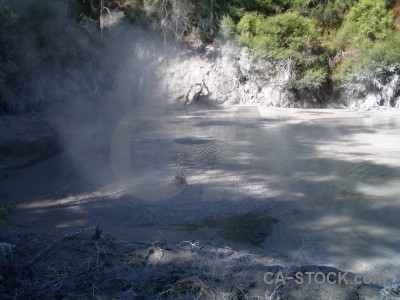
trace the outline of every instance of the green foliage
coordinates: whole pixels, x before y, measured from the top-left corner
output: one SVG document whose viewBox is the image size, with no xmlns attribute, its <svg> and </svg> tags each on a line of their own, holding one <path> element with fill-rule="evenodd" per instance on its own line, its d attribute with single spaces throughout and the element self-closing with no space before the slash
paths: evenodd
<svg viewBox="0 0 400 300">
<path fill-rule="evenodd" d="M 257 1 L 258 11 L 259 11 L 264 14 L 268 15 L 276 12 L 274 2 L 276 1 L 270 0 L 259 0 Z"/>
<path fill-rule="evenodd" d="M 278 13 L 281 13 L 287 10 L 289 6 L 290 1 L 288 0 L 257 0 L 258 11 L 262 12 L 263 14 L 270 15 Z"/>
<path fill-rule="evenodd" d="M 394 27 L 393 22 L 393 13 L 386 8 L 386 4 L 384 0 L 361 0 L 353 6 L 345 17 L 342 28 L 340 29 L 338 34 L 339 46 L 344 47 L 349 46 L 358 46 L 365 43 L 383 40 L 389 37 L 392 32 Z"/>
<path fill-rule="evenodd" d="M 282 12 L 286 11 L 289 6 L 290 0 L 235 0 L 229 1 L 221 0 L 217 0 L 218 5 L 218 9 L 224 14 L 228 14 L 232 17 L 235 22 L 237 22 L 246 14 L 252 12 L 256 12 L 260 14 L 267 15 L 271 15 Z"/>
<path fill-rule="evenodd" d="M 369 71 L 374 70 L 381 68 L 387 68 L 389 69 L 394 67 L 400 70 L 400 32 L 395 32 L 386 40 L 374 43 L 369 47 L 363 48 L 362 55 L 359 61 L 360 67 L 364 69 Z"/>
<path fill-rule="evenodd" d="M 257 4 L 256 0 L 233 0 L 231 1 L 219 1 L 220 3 L 220 8 L 223 12 L 228 14 L 232 17 L 235 22 L 239 21 L 246 13 L 252 11 L 256 11 L 257 9 Z"/>
<path fill-rule="evenodd" d="M 320 3 L 312 9 L 310 11 L 309 15 L 313 17 L 318 20 L 319 25 L 324 28 L 325 28 L 328 33 L 333 29 L 338 29 L 341 25 L 344 18 L 350 7 L 354 5 L 358 0 L 331 0 L 333 1 L 323 2 Z"/>
<path fill-rule="evenodd" d="M 293 52 L 296 51 L 301 51 L 315 46 L 319 36 L 319 30 L 313 21 L 313 20 L 303 17 L 302 17 L 295 13 L 286 13 L 284 14 L 280 14 L 267 19 L 262 25 L 259 33 L 267 37 L 265 47 L 272 50 L 277 49 L 287 49 Z"/>
<path fill-rule="evenodd" d="M 290 2 L 289 0 L 290 6 L 290 10 L 293 11 L 297 12 L 300 14 L 304 15 L 308 15 L 310 11 L 314 8 L 321 2 L 323 2 L 320 0 L 291 0 Z"/>
<path fill-rule="evenodd" d="M 268 17 L 255 13 L 251 13 L 245 14 L 238 24 L 237 29 L 239 35 L 239 39 L 244 45 L 248 46 L 254 55 L 260 59 L 267 59 L 277 62 L 284 60 L 290 60 L 295 70 L 294 74 L 296 74 L 293 81 L 291 82 L 291 86 L 297 89 L 305 89 L 314 90 L 319 88 L 326 82 L 328 75 L 325 56 L 320 52 L 320 37 L 321 29 L 316 23 L 314 19 L 301 16 L 293 12 L 287 12 L 282 14 L 278 14 L 274 16 Z"/>
<path fill-rule="evenodd" d="M 272 17 L 265 17 L 252 13 L 244 16 L 238 24 L 238 30 L 242 42 L 248 46 L 257 56 L 268 57 L 276 60 L 285 59 L 298 53 L 305 52 L 309 52 L 316 48 L 318 43 L 320 30 L 312 19 L 308 18 L 302 17 L 295 13 L 289 13 L 279 14 Z"/>
<path fill-rule="evenodd" d="M 344 59 L 335 71 L 334 75 L 334 79 L 342 81 L 352 81 L 356 75 L 364 74 L 375 75 L 379 76 L 383 74 L 390 75 L 400 71 L 400 32 L 394 32 L 388 39 L 374 43 L 370 42 L 362 46 L 359 51 L 360 53 L 358 57 Z"/>
<path fill-rule="evenodd" d="M 400 61 L 400 33 L 395 30 L 395 23 L 400 29 L 400 0 L 206 0 L 202 1 L 186 0 L 106 0 L 106 6 L 112 11 L 116 10 L 123 11 L 133 22 L 139 22 L 158 30 L 162 30 L 170 36 L 181 36 L 182 40 L 193 41 L 196 37 L 207 43 L 213 43 L 216 35 L 228 39 L 236 37 L 238 42 L 248 47 L 250 51 L 258 60 L 268 60 L 268 64 L 277 64 L 283 60 L 290 63 L 293 81 L 289 83 L 295 88 L 317 89 L 332 79 L 348 79 L 356 73 L 381 71 L 398 73 Z M 39 78 L 36 71 L 44 67 L 51 73 L 63 74 L 70 64 L 80 64 L 83 57 L 93 57 L 94 52 L 85 43 L 95 43 L 98 37 L 99 19 L 99 1 L 77 1 L 84 6 L 79 8 L 61 0 L 39 0 L 31 4 L 23 4 L 10 0 L 0 0 L 0 108 L 10 112 L 24 111 L 35 107 L 30 103 L 39 103 L 47 97 L 42 91 L 53 78 Z M 71 26 L 69 18 L 80 25 L 79 34 L 75 26 Z M 66 13 L 70 7 L 76 7 L 70 16 L 66 19 Z M 92 60 L 88 69 L 96 69 L 96 59 Z M 34 52 L 22 50 L 30 47 L 35 48 Z M 34 60 L 29 54 L 34 53 Z M 58 84 L 66 81 L 61 79 Z"/>
<path fill-rule="evenodd" d="M 393 5 L 390 1 L 380 0 L 360 0 L 357 4 L 352 7 L 347 14 L 334 42 L 330 45 L 341 53 L 342 58 L 337 66 L 333 71 L 332 77 L 335 81 L 343 83 L 357 81 L 361 78 L 383 78 L 386 76 L 391 76 L 400 70 L 400 37 L 400 33 L 393 30 L 394 26 L 393 13 L 387 9 Z"/>
<path fill-rule="evenodd" d="M 311 90 L 316 90 L 322 87 L 322 85 L 326 82 L 328 74 L 326 68 L 322 67 L 316 67 L 318 68 L 314 68 L 306 69 L 305 71 L 300 78 L 299 78 L 294 82 L 294 86 L 299 89 L 303 89 L 304 88 Z"/>
<path fill-rule="evenodd" d="M 227 39 L 231 38 L 235 35 L 236 31 L 236 26 L 232 18 L 228 15 L 224 15 L 220 23 L 220 31 L 223 38 Z"/>
<path fill-rule="evenodd" d="M 255 13 L 247 13 L 242 17 L 240 21 L 237 25 L 237 31 L 239 35 L 239 41 L 245 44 L 246 45 L 251 46 L 253 40 L 257 35 L 262 22 L 265 20 L 263 16 L 259 14 Z"/>
</svg>

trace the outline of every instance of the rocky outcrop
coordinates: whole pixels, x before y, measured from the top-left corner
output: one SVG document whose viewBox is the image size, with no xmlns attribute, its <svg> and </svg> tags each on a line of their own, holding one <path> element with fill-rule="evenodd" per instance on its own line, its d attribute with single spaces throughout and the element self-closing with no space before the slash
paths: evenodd
<svg viewBox="0 0 400 300">
<path fill-rule="evenodd" d="M 349 108 L 360 109 L 369 109 L 375 107 L 393 107 L 400 108 L 400 75 L 394 72 L 393 74 L 389 75 L 376 74 L 360 75 L 356 76 L 354 82 L 345 84 L 341 87 L 342 93 L 342 100 Z"/>
<path fill-rule="evenodd" d="M 248 51 L 244 48 L 237 48 L 232 43 L 216 48 L 209 46 L 184 52 L 169 59 L 168 64 L 161 69 L 165 94 L 170 99 L 186 103 L 201 103 L 209 100 L 215 103 L 222 104 L 227 106 L 243 104 L 255 104 L 259 105 L 289 108 L 338 108 L 347 107 L 357 109 L 365 109 L 382 106 L 387 107 L 400 107 L 400 75 L 394 73 L 389 76 L 362 76 L 337 88 L 332 82 L 314 90 L 293 88 L 291 83 L 293 79 L 293 66 L 290 60 L 274 65 L 267 62 L 263 65 L 252 60 Z M 200 89 L 205 86 L 209 87 L 206 94 Z"/>
<path fill-rule="evenodd" d="M 227 45 L 219 49 L 208 47 L 203 54 L 187 52 L 170 59 L 167 66 L 162 70 L 165 89 L 165 93 L 169 99 L 183 102 L 187 104 L 209 100 L 216 103 L 228 106 L 242 104 L 257 104 L 265 106 L 311 108 L 321 106 L 314 97 L 307 95 L 300 97 L 288 88 L 287 84 L 290 79 L 289 66 L 283 63 L 274 67 L 270 65 L 260 66 L 253 64 L 248 52 L 244 49 L 239 51 L 231 46 Z"/>
</svg>

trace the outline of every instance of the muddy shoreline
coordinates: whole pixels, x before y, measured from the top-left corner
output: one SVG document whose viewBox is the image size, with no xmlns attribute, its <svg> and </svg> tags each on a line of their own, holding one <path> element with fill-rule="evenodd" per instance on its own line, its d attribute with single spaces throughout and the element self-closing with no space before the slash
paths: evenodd
<svg viewBox="0 0 400 300">
<path fill-rule="evenodd" d="M 341 271 L 333 267 L 302 264 L 302 252 L 293 260 L 288 261 L 276 254 L 259 251 L 243 251 L 228 247 L 217 247 L 197 242 L 183 241 L 177 245 L 158 241 L 133 241 L 116 239 L 95 227 L 83 228 L 62 234 L 42 235 L 29 233 L 8 235 L 1 237 L 14 243 L 15 248 L 2 257 L 0 288 L 3 299 L 24 299 L 28 298 L 55 299 L 186 299 L 194 297 L 203 299 L 377 299 L 383 286 L 363 283 L 362 277 L 356 278 L 357 274 Z M 330 282 L 321 282 L 324 276 L 328 277 Z M 6 244 L 0 243 L 2 250 Z M 303 280 L 294 280 L 295 276 Z"/>
</svg>

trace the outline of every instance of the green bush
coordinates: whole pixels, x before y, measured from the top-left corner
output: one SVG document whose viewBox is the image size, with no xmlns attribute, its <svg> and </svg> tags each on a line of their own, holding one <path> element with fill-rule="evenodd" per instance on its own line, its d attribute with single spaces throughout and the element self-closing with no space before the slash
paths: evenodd
<svg viewBox="0 0 400 300">
<path fill-rule="evenodd" d="M 396 65 L 400 64 L 400 32 L 393 32 L 387 40 L 374 43 L 371 47 L 367 47 L 364 51 L 363 59 L 365 63 L 370 62 L 369 67 L 378 68 L 384 65 Z"/>
<path fill-rule="evenodd" d="M 216 0 L 218 5 L 218 9 L 224 14 L 229 14 L 233 18 L 235 22 L 238 22 L 246 13 L 255 12 L 265 15 L 271 15 L 283 12 L 287 10 L 289 6 L 290 0 L 233 0 L 229 1 L 221 0 Z"/>
<path fill-rule="evenodd" d="M 294 87 L 299 89 L 303 89 L 305 88 L 311 90 L 316 90 L 322 87 L 325 83 L 327 79 L 327 72 L 326 68 L 322 67 L 316 67 L 318 68 L 314 68 L 306 69 L 304 73 L 300 76 L 297 79 L 294 83 Z"/>
<path fill-rule="evenodd" d="M 270 49 L 288 49 L 292 51 L 301 51 L 315 46 L 319 36 L 319 30 L 313 21 L 308 18 L 302 17 L 295 13 L 286 13 L 284 14 L 280 14 L 267 19 L 262 25 L 260 34 L 267 36 L 268 40 L 265 46 Z"/>
<path fill-rule="evenodd" d="M 345 48 L 349 46 L 354 47 L 370 42 L 384 40 L 390 36 L 394 28 L 393 20 L 394 16 L 392 12 L 387 9 L 385 0 L 361 0 L 353 6 L 345 16 L 342 28 L 339 30 L 338 35 L 339 47 Z"/>
<path fill-rule="evenodd" d="M 285 59 L 293 55 L 298 56 L 296 53 L 309 52 L 316 48 L 319 40 L 320 30 L 312 19 L 299 16 L 297 13 L 290 13 L 279 14 L 272 17 L 265 17 L 253 13 L 245 15 L 238 24 L 238 31 L 241 37 L 241 41 L 248 45 L 253 51 L 256 56 L 268 57 L 276 60 Z"/>
<path fill-rule="evenodd" d="M 293 11 L 303 15 L 309 15 L 309 14 L 312 10 L 314 8 L 319 4 L 317 3 L 322 1 L 310 0 L 290 0 L 289 3 L 290 7 L 290 11 Z"/>
<path fill-rule="evenodd" d="M 257 0 L 258 11 L 259 11 L 267 15 L 270 15 L 283 12 L 287 10 L 289 8 L 290 2 L 289 0 Z"/>
<path fill-rule="evenodd" d="M 224 15 L 221 20 L 220 25 L 220 32 L 223 38 L 227 39 L 231 38 L 235 35 L 236 31 L 236 26 L 232 18 L 228 15 Z"/>
<path fill-rule="evenodd" d="M 335 70 L 333 74 L 333 79 L 341 83 L 345 83 L 357 81 L 361 79 L 376 78 L 382 79 L 384 83 L 386 77 L 387 78 L 400 73 L 400 52 L 397 50 L 400 49 L 400 32 L 394 32 L 391 37 L 386 40 L 378 42 L 366 44 L 360 48 L 358 57 L 345 58 Z"/>
<path fill-rule="evenodd" d="M 257 10 L 257 5 L 256 0 L 234 0 L 230 1 L 218 1 L 220 10 L 225 14 L 227 14 L 231 16 L 235 22 L 237 22 L 248 12 Z"/>
<path fill-rule="evenodd" d="M 243 16 L 237 27 L 240 41 L 249 47 L 255 57 L 259 59 L 267 59 L 274 62 L 278 62 L 284 60 L 290 60 L 293 67 L 294 78 L 290 84 L 294 89 L 305 89 L 314 90 L 319 88 L 327 81 L 328 75 L 326 58 L 320 48 L 321 36 L 321 30 L 317 25 L 314 19 L 301 16 L 293 12 L 287 12 L 270 17 L 266 17 L 262 15 L 254 13 L 249 13 Z"/>
<path fill-rule="evenodd" d="M 319 25 L 324 28 L 329 35 L 333 29 L 338 29 L 341 25 L 345 16 L 351 6 L 352 7 L 358 0 L 333 0 L 326 2 L 325 1 L 320 3 L 312 9 L 311 9 L 307 15 L 311 16 L 318 20 Z"/>
<path fill-rule="evenodd" d="M 237 25 L 237 31 L 239 34 L 239 41 L 246 45 L 251 47 L 254 37 L 258 34 L 260 25 L 263 22 L 264 18 L 263 16 L 257 13 L 247 13 L 242 17 L 240 21 Z"/>
</svg>

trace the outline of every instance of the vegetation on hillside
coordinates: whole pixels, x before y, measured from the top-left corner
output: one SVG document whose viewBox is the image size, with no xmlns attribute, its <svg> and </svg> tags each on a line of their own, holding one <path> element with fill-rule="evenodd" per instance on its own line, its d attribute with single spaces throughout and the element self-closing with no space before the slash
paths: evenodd
<svg viewBox="0 0 400 300">
<path fill-rule="evenodd" d="M 255 61 L 278 65 L 284 62 L 291 66 L 291 80 L 287 87 L 296 90 L 317 91 L 325 87 L 336 88 L 354 82 L 363 82 L 377 89 L 392 81 L 400 75 L 400 0 L 205 0 L 201 1 L 187 0 L 91 0 L 57 1 L 41 0 L 34 3 L 3 0 L 0 5 L 0 108 L 10 112 L 25 111 L 37 106 L 45 97 L 44 90 L 55 73 L 64 73 L 63 80 L 58 85 L 67 85 L 71 89 L 76 76 L 80 77 L 79 89 L 75 88 L 74 93 L 97 94 L 101 79 L 93 79 L 94 70 L 104 63 L 98 52 L 101 47 L 101 38 L 124 14 L 129 22 L 163 32 L 164 36 L 190 42 L 196 40 L 206 44 L 234 40 L 241 47 L 248 47 Z M 397 80 L 384 104 L 392 106 L 400 94 L 399 84 Z M 81 75 L 67 73 L 70 65 L 80 65 L 84 67 Z M 64 97 L 55 91 L 51 97 Z M 56 89 L 66 91 L 61 87 Z"/>
</svg>

